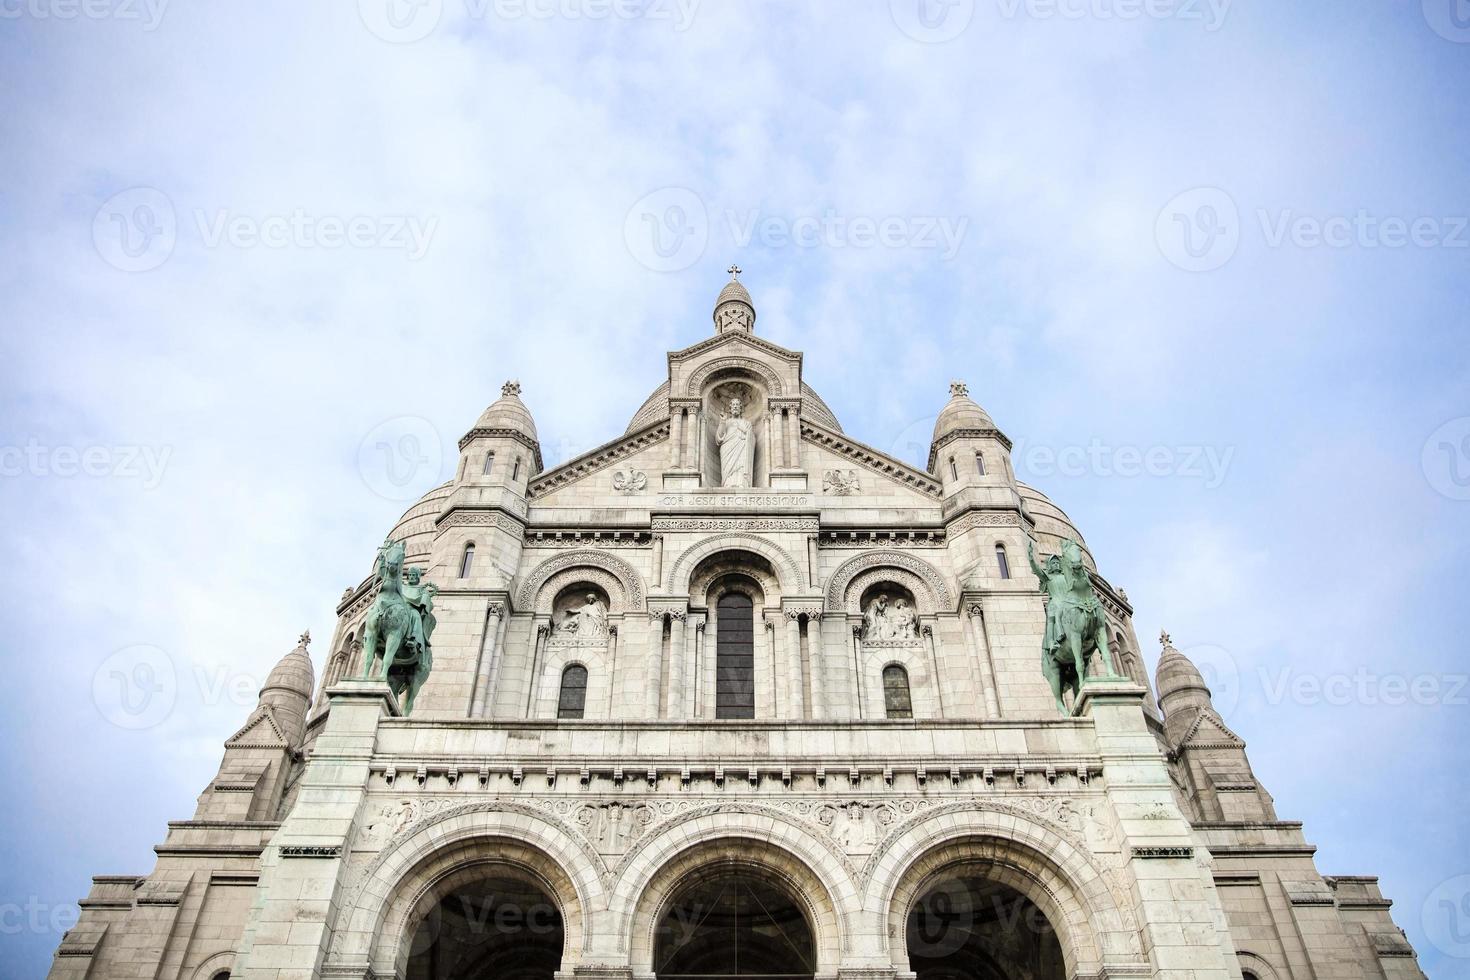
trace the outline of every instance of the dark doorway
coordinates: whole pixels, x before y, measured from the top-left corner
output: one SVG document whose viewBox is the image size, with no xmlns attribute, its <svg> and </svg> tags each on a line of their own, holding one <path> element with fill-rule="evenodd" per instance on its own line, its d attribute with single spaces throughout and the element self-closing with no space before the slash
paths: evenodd
<svg viewBox="0 0 1470 980">
<path fill-rule="evenodd" d="M 1065 980 L 1065 967 L 1059 941 L 1047 917 L 1033 902 L 1011 887 L 983 878 L 961 874 L 941 879 L 926 890 L 909 914 L 906 932 L 910 968 L 920 980 Z"/>
<path fill-rule="evenodd" d="M 815 949 L 812 931 L 802 910 L 782 888 L 754 874 L 738 871 L 724 871 L 702 876 L 678 892 L 660 920 L 655 936 L 654 967 L 658 980 L 688 980 L 724 977 L 760 977 L 769 980 L 810 980 L 815 971 Z"/>
<path fill-rule="evenodd" d="M 446 895 L 415 930 L 406 975 L 407 980 L 552 980 L 561 965 L 564 937 L 560 911 L 541 888 L 522 879 L 503 875 L 488 877 L 462 887 Z"/>
</svg>

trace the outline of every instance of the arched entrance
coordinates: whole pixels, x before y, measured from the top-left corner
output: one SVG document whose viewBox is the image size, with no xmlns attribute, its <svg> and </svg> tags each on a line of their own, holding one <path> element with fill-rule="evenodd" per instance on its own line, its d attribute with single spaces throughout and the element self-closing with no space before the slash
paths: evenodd
<svg viewBox="0 0 1470 980">
<path fill-rule="evenodd" d="M 962 870 L 940 875 L 927 884 L 909 912 L 905 926 L 910 968 L 919 980 L 1064 980 L 1066 972 L 1061 946 L 1050 922 L 1038 906 L 1011 886 Z"/>
<path fill-rule="evenodd" d="M 802 908 L 783 885 L 744 868 L 725 868 L 701 875 L 676 891 L 665 907 L 654 935 L 654 968 L 658 980 L 688 980 L 723 977 L 760 977 L 766 980 L 809 980 L 815 974 L 817 955 L 812 929 Z"/>
<path fill-rule="evenodd" d="M 405 980 L 552 980 L 561 966 L 564 943 L 563 921 L 558 908 L 539 883 L 508 868 L 461 885 L 442 897 L 429 911 L 413 933 Z"/>
</svg>

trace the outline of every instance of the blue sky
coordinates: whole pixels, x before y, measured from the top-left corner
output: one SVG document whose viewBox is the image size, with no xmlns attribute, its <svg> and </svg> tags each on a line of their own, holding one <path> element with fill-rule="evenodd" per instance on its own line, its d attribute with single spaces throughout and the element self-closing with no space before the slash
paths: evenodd
<svg viewBox="0 0 1470 980">
<path fill-rule="evenodd" d="M 39 976 L 92 873 L 147 873 L 167 820 L 186 818 L 264 675 L 304 628 L 330 637 L 333 605 L 410 499 L 448 473 L 456 440 L 509 377 L 521 379 L 551 464 L 615 437 L 664 373 L 664 352 L 707 336 L 711 303 L 732 260 L 743 266 L 764 337 L 808 353 L 806 374 L 852 435 L 920 463 L 950 379 L 959 376 L 1017 444 L 1017 469 L 1071 513 L 1110 580 L 1128 589 L 1147 651 L 1162 626 L 1204 665 L 1283 818 L 1304 820 L 1324 873 L 1378 873 L 1430 976 L 1470 976 L 1470 848 L 1464 756 L 1470 711 L 1463 597 L 1470 585 L 1470 229 L 1470 11 L 1463 1 L 1067 0 L 854 0 L 842 4 L 447 0 L 212 5 L 160 0 L 20 0 L 0 5 L 1 118 L 0 485 L 9 598 L 0 614 L 9 695 L 0 722 L 13 801 L 0 861 L 0 975 Z M 129 716 L 108 688 L 114 670 L 161 657 L 174 673 L 166 710 Z"/>
</svg>

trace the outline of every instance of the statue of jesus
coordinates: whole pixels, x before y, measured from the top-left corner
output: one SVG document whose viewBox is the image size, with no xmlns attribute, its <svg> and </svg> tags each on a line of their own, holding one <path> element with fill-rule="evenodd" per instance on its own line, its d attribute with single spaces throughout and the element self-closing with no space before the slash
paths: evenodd
<svg viewBox="0 0 1470 980">
<path fill-rule="evenodd" d="M 723 414 L 716 433 L 720 459 L 720 486 L 725 487 L 752 487 L 754 441 L 752 427 L 749 421 L 743 417 L 743 404 L 740 396 L 734 396 L 728 402 L 728 414 Z"/>
</svg>

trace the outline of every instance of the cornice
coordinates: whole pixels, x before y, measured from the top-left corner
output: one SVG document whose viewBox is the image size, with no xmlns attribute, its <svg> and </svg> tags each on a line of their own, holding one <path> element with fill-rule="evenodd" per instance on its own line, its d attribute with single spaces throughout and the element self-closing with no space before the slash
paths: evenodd
<svg viewBox="0 0 1470 980">
<path fill-rule="evenodd" d="M 997 428 L 989 427 L 987 428 L 959 428 L 948 431 L 931 445 L 928 461 L 928 469 L 932 472 L 939 454 L 942 448 L 955 441 L 962 439 L 990 438 L 1000 442 L 1008 452 L 1012 449 L 1012 441 Z"/>
<path fill-rule="evenodd" d="M 622 460 L 634 453 L 666 440 L 670 433 L 670 419 L 664 418 L 633 432 L 625 434 L 603 445 L 570 460 L 532 480 L 528 487 L 528 498 L 533 499 L 582 479 Z"/>
<path fill-rule="evenodd" d="M 486 428 L 476 427 L 468 431 L 458 442 L 458 447 L 461 451 L 473 440 L 479 438 L 504 438 L 520 443 L 533 454 L 533 475 L 540 472 L 544 466 L 539 443 L 526 435 L 518 429 L 493 427 Z"/>
<path fill-rule="evenodd" d="M 875 449 L 804 418 L 801 421 L 801 435 L 804 440 L 832 451 L 862 465 L 869 470 L 928 496 L 938 499 L 942 494 L 942 484 L 932 476 Z"/>
</svg>

